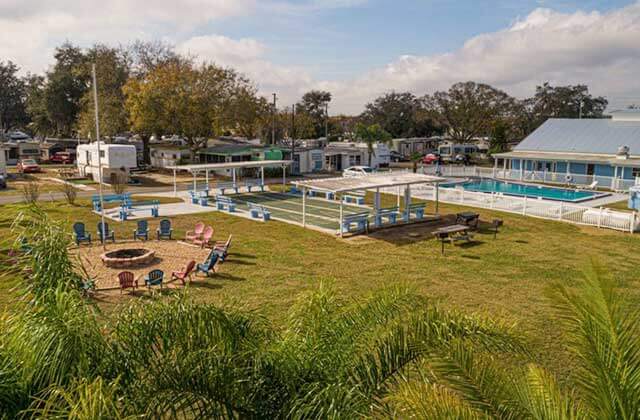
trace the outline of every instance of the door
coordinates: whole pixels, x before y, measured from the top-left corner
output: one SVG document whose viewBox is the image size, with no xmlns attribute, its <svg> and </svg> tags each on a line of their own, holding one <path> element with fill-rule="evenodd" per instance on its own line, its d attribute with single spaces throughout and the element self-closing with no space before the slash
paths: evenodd
<svg viewBox="0 0 640 420">
<path fill-rule="evenodd" d="M 587 164 L 587 175 L 594 175 L 595 171 L 595 165 L 593 164 Z"/>
</svg>

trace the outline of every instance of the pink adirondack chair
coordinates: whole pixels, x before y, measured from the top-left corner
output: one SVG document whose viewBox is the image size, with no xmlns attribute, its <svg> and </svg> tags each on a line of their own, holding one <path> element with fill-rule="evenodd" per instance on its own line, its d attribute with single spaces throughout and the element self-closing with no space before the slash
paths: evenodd
<svg viewBox="0 0 640 420">
<path fill-rule="evenodd" d="M 209 244 L 212 238 L 214 233 L 214 229 L 210 226 L 207 226 L 204 230 L 203 234 L 201 239 L 194 239 L 192 244 L 199 245 L 203 248 L 206 246 L 209 246 Z"/>
<path fill-rule="evenodd" d="M 176 271 L 172 272 L 171 277 L 172 281 L 174 279 L 180 280 L 184 286 L 186 283 L 186 279 L 191 279 L 191 276 L 196 264 L 197 263 L 193 260 L 192 259 L 182 271 Z"/>
<path fill-rule="evenodd" d="M 202 222 L 197 222 L 195 226 L 193 231 L 187 231 L 186 234 L 186 240 L 188 241 L 192 241 L 201 239 L 203 233 L 205 228 L 205 224 Z"/>
</svg>

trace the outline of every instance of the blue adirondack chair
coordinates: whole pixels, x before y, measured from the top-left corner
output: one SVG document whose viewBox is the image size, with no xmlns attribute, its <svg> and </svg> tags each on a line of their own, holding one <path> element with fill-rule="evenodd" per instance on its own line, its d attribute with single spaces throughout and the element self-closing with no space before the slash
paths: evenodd
<svg viewBox="0 0 640 420">
<path fill-rule="evenodd" d="M 115 243 L 115 234 L 113 230 L 112 229 L 110 232 L 108 223 L 105 222 L 104 226 L 104 230 L 105 238 L 102 238 L 103 229 L 102 228 L 102 222 L 98 222 L 97 225 L 97 230 L 98 236 L 103 243 L 106 240 L 110 240 Z"/>
<path fill-rule="evenodd" d="M 157 239 L 159 240 L 164 237 L 165 238 L 172 239 L 172 234 L 171 221 L 168 219 L 164 219 L 160 221 L 159 229 L 158 227 L 157 232 Z"/>
<path fill-rule="evenodd" d="M 149 288 L 151 288 L 151 286 L 158 286 L 158 284 L 162 290 L 163 284 L 164 273 L 162 270 L 156 269 L 148 273 L 144 278 L 145 285 Z"/>
<path fill-rule="evenodd" d="M 146 220 L 139 220 L 137 223 L 137 228 L 134 230 L 133 237 L 134 240 L 140 238 L 140 239 L 145 238 L 143 239 L 148 240 L 148 224 Z"/>
<path fill-rule="evenodd" d="M 214 248 L 207 258 L 204 263 L 198 264 L 196 269 L 196 273 L 201 272 L 208 276 L 210 271 L 215 271 L 215 266 L 219 258 L 219 255 Z"/>
<path fill-rule="evenodd" d="M 86 242 L 91 243 L 91 234 L 90 234 L 85 231 L 85 227 L 84 223 L 80 222 L 76 222 L 73 226 L 73 228 L 75 235 L 75 240 L 77 245 L 80 245 L 81 242 Z"/>
</svg>

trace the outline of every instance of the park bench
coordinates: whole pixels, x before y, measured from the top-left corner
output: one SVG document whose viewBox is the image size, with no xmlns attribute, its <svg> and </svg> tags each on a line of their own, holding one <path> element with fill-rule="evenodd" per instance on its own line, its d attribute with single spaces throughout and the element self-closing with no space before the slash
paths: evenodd
<svg viewBox="0 0 640 420">
<path fill-rule="evenodd" d="M 127 201 L 131 199 L 130 193 L 125 193 L 123 194 L 113 194 L 103 195 L 102 202 L 105 203 L 122 202 Z M 92 195 L 92 201 L 93 209 L 96 211 L 101 211 L 100 195 Z"/>
<path fill-rule="evenodd" d="M 252 192 L 252 190 L 254 187 L 259 188 L 261 192 L 264 192 L 264 184 L 260 181 L 254 182 L 256 181 L 246 181 L 245 184 L 245 186 L 248 192 Z"/>
<path fill-rule="evenodd" d="M 411 219 L 411 215 L 415 213 L 415 219 L 420 220 L 424 218 L 426 203 L 415 203 L 409 205 L 405 210 L 403 214 L 404 220 L 407 224 Z"/>
<path fill-rule="evenodd" d="M 226 210 L 229 212 L 234 212 L 235 210 L 235 204 L 231 198 L 223 196 L 224 195 L 216 195 L 215 199 L 216 203 L 216 208 L 219 210 Z"/>
<path fill-rule="evenodd" d="M 375 227 L 379 227 L 383 225 L 383 219 L 387 219 L 388 224 L 395 224 L 399 213 L 399 208 L 396 206 L 394 207 L 378 209 L 375 215 Z"/>
<path fill-rule="evenodd" d="M 342 198 L 345 203 L 350 203 L 360 205 L 364 205 L 365 203 L 364 194 L 359 194 L 355 192 L 351 192 L 353 193 L 343 195 L 343 198 Z"/>
<path fill-rule="evenodd" d="M 232 182 L 226 182 L 224 183 L 220 182 L 216 185 L 216 189 L 219 190 L 221 195 L 224 195 L 226 190 L 232 189 L 237 195 L 238 193 L 238 185 Z"/>
<path fill-rule="evenodd" d="M 149 211 L 152 217 L 159 217 L 159 200 L 137 201 L 125 200 L 122 205 L 119 213 L 121 221 L 125 221 L 128 217 L 134 210 L 139 211 Z"/>
<path fill-rule="evenodd" d="M 369 212 L 362 212 L 360 213 L 356 213 L 344 216 L 342 221 L 341 232 L 346 233 L 368 231 L 368 222 Z M 354 224 L 356 228 L 352 230 Z"/>
<path fill-rule="evenodd" d="M 255 218 L 261 218 L 265 221 L 271 220 L 270 219 L 270 213 L 268 209 L 261 205 L 252 203 L 248 203 L 249 210 L 252 217 Z"/>
</svg>

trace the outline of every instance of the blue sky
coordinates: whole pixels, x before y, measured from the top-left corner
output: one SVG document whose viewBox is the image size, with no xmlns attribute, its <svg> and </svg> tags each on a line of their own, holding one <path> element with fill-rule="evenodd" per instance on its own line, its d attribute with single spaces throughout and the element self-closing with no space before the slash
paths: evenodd
<svg viewBox="0 0 640 420">
<path fill-rule="evenodd" d="M 95 43 L 122 45 L 137 40 L 161 39 L 198 60 L 233 67 L 250 77 L 264 96 L 277 92 L 283 105 L 291 104 L 309 89 L 326 89 L 333 93 L 331 113 L 356 113 L 377 96 L 390 91 L 408 91 L 421 95 L 448 88 L 452 83 L 469 80 L 488 83 L 518 97 L 531 96 L 537 84 L 588 84 L 594 94 L 607 96 L 614 108 L 640 102 L 640 41 L 640 0 L 593 0 L 573 1 L 551 0 L 227 0 L 0 0 L 0 60 L 13 60 L 26 72 L 42 73 L 52 64 L 54 47 L 67 40 L 86 48 Z"/>
</svg>

